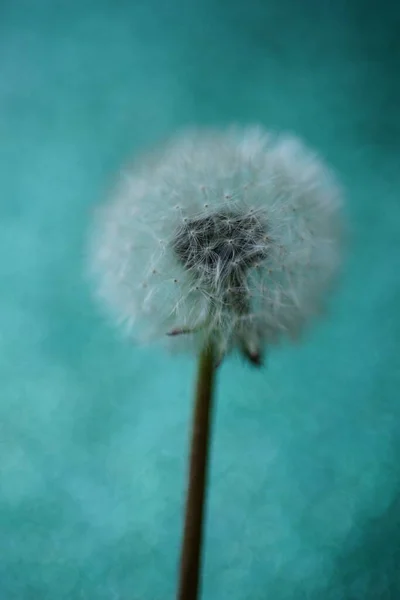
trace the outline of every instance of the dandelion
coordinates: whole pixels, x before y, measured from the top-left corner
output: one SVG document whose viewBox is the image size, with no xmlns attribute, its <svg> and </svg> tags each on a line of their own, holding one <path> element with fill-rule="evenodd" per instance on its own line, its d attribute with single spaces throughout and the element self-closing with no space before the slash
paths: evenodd
<svg viewBox="0 0 400 600">
<path fill-rule="evenodd" d="M 200 361 L 185 539 L 193 538 L 194 521 L 200 544 L 202 491 L 192 489 L 200 479 L 204 482 L 208 421 L 214 369 L 231 351 L 238 350 L 251 364 L 262 365 L 265 349 L 285 338 L 297 338 L 308 322 L 322 310 L 340 263 L 341 195 L 333 175 L 318 156 L 293 135 L 272 135 L 259 127 L 223 131 L 191 131 L 175 138 L 158 151 L 123 172 L 114 195 L 99 212 L 92 241 L 91 266 L 96 277 L 98 294 L 121 322 L 130 336 L 141 341 L 164 339 L 172 348 L 200 353 Z M 185 545 L 182 561 L 182 573 L 193 572 L 195 558 L 188 559 Z M 196 438 L 203 438 L 203 446 L 196 446 Z M 180 598 L 195 598 L 182 591 Z M 198 506 L 193 514 L 196 493 Z"/>
<path fill-rule="evenodd" d="M 207 339 L 213 338 L 219 361 L 233 349 L 238 348 L 253 362 L 259 363 L 265 347 L 285 337 L 296 338 L 309 320 L 322 309 L 328 289 L 337 271 L 340 255 L 340 194 L 331 174 L 319 158 L 293 136 L 273 136 L 258 128 L 230 129 L 226 132 L 194 131 L 174 139 L 159 152 L 123 173 L 114 197 L 99 213 L 92 254 L 92 265 L 97 276 L 99 294 L 123 324 L 129 335 L 141 341 L 155 340 L 169 335 L 168 343 L 176 349 L 198 351 Z"/>
</svg>

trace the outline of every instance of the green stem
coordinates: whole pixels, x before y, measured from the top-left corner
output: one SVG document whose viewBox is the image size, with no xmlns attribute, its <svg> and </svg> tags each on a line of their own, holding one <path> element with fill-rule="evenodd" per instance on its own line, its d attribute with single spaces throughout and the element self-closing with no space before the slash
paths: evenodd
<svg viewBox="0 0 400 600">
<path fill-rule="evenodd" d="M 208 458 L 209 454 L 213 388 L 215 376 L 215 363 L 214 348 L 212 343 L 208 343 L 200 353 L 192 431 L 191 449 L 185 521 L 182 545 L 179 584 L 177 600 L 197 600 L 199 596 L 203 534 L 203 525 L 205 510 Z"/>
</svg>

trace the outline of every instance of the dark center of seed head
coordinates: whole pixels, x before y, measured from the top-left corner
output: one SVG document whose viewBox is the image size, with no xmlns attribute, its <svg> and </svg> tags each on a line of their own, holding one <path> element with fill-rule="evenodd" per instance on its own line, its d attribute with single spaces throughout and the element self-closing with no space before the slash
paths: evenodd
<svg viewBox="0 0 400 600">
<path fill-rule="evenodd" d="M 226 283 L 227 286 L 238 284 L 246 274 L 247 270 L 266 258 L 266 228 L 254 214 L 244 215 L 226 211 L 206 216 L 190 219 L 180 225 L 176 231 L 172 244 L 172 248 L 177 258 L 183 266 L 204 282 Z"/>
</svg>

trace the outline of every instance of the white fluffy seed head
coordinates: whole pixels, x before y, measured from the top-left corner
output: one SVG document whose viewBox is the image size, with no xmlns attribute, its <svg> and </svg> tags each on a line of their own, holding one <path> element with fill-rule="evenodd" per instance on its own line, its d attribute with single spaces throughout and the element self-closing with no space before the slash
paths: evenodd
<svg viewBox="0 0 400 600">
<path fill-rule="evenodd" d="M 338 187 L 332 175 L 319 158 L 291 135 L 273 136 L 259 128 L 233 128 L 226 131 L 191 131 L 175 138 L 157 153 L 146 158 L 123 173 L 114 196 L 99 211 L 91 237 L 90 262 L 99 295 L 133 337 L 143 340 L 163 338 L 172 330 L 187 333 L 167 339 L 181 348 L 196 350 L 211 335 L 218 345 L 221 356 L 237 345 L 250 357 L 266 344 L 275 343 L 284 336 L 297 337 L 308 320 L 319 312 L 339 266 L 340 258 L 341 201 Z"/>
</svg>

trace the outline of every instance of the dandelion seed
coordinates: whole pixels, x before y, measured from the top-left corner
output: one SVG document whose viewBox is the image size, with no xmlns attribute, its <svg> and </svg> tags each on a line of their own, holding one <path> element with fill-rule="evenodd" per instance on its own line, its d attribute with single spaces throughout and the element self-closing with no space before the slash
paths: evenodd
<svg viewBox="0 0 400 600">
<path fill-rule="evenodd" d="M 246 355 L 261 354 L 264 347 L 300 331 L 322 309 L 340 263 L 341 197 L 334 178 L 322 161 L 299 140 L 292 136 L 272 136 L 259 128 L 219 131 L 189 132 L 171 141 L 156 164 L 152 158 L 130 173 L 122 178 L 118 191 L 103 210 L 97 223 L 91 257 L 100 296 L 128 326 L 130 335 L 145 340 L 163 338 L 168 331 L 183 329 L 194 332 L 185 336 L 186 344 L 179 341 L 180 349 L 200 349 L 206 336 L 213 337 L 225 356 L 234 348 L 247 348 Z M 152 312 L 146 304 L 148 295 L 134 284 L 147 273 L 159 274 L 147 286 L 157 285 L 157 293 L 152 296 Z M 203 320 L 205 325 L 201 332 L 196 327 Z M 198 185 L 200 177 L 206 183 Z"/>
</svg>

